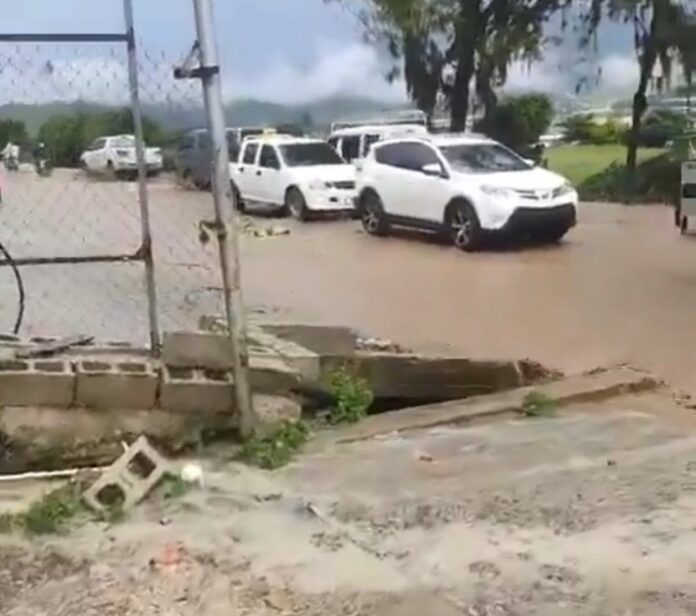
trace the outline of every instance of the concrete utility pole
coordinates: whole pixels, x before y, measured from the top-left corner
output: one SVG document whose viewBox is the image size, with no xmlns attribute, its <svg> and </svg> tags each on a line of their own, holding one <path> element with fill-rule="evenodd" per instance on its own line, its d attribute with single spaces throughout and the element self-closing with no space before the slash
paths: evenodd
<svg viewBox="0 0 696 616">
<path fill-rule="evenodd" d="M 233 370 L 236 405 L 240 415 L 240 429 L 243 436 L 251 436 L 255 432 L 256 419 L 252 403 L 249 379 L 249 361 L 245 312 L 241 287 L 241 275 L 237 210 L 231 186 L 229 170 L 229 155 L 226 132 L 220 71 L 212 5 L 212 0 L 193 0 L 197 33 L 196 49 L 200 60 L 200 66 L 189 74 L 201 78 L 212 147 L 212 184 L 221 270 L 223 279 L 225 309 L 229 334 L 233 350 Z"/>
</svg>

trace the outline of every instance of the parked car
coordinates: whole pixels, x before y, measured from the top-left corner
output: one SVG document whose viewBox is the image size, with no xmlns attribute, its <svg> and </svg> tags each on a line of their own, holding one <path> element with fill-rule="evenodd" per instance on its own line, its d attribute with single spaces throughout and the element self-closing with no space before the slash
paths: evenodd
<svg viewBox="0 0 696 616">
<path fill-rule="evenodd" d="M 211 184 L 212 160 L 211 140 L 207 129 L 196 129 L 186 132 L 179 143 L 176 163 L 178 175 L 184 180 L 193 184 L 198 188 L 205 189 L 209 188 Z M 241 146 L 245 138 L 262 134 L 265 129 L 258 127 L 231 127 L 226 130 L 230 160 L 237 160 Z"/>
<path fill-rule="evenodd" d="M 429 133 L 424 125 L 415 124 L 392 125 L 388 124 L 379 124 L 375 125 L 365 125 L 353 126 L 335 129 L 327 140 L 347 162 L 357 162 L 365 158 L 373 144 L 384 140 L 402 138 L 414 136 L 425 136 Z"/>
<path fill-rule="evenodd" d="M 321 139 L 299 138 L 287 135 L 269 135 L 258 138 L 248 138 L 244 141 L 238 161 L 229 165 L 233 188 L 242 207 L 247 207 L 252 203 L 270 204 L 300 220 L 306 220 L 313 212 L 340 211 L 353 211 L 355 192 L 355 168 L 340 157 L 330 145 Z"/>
<path fill-rule="evenodd" d="M 501 144 L 481 136 L 451 135 L 434 135 L 429 138 L 391 140 L 374 145 L 357 174 L 357 207 L 366 231 L 374 235 L 386 235 L 392 225 L 412 227 L 443 233 L 458 248 L 468 251 L 477 250 L 486 234 L 501 234 L 514 237 L 532 237 L 551 242 L 559 241 L 576 223 L 577 193 L 571 184 L 560 175 L 534 166 Z"/>
<path fill-rule="evenodd" d="M 136 143 L 134 135 L 118 135 L 116 136 L 105 136 L 97 139 L 81 154 L 80 161 L 82 168 L 89 172 L 98 173 L 107 173 L 120 177 L 137 176 Z M 156 175 L 160 173 L 163 167 L 163 160 L 161 148 L 145 147 L 145 158 L 148 175 Z"/>
</svg>

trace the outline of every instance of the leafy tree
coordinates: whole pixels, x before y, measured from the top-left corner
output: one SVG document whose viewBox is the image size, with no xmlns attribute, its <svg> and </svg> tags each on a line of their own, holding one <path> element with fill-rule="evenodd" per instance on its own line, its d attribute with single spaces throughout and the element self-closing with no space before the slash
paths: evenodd
<svg viewBox="0 0 696 616">
<path fill-rule="evenodd" d="M 0 120 L 0 148 L 4 147 L 9 141 L 20 144 L 28 141 L 27 131 L 24 122 L 12 120 L 11 119 Z"/>
<path fill-rule="evenodd" d="M 417 106 L 430 116 L 441 96 L 450 108 L 452 130 L 464 130 L 468 116 L 473 85 L 488 114 L 492 113 L 497 104 L 496 88 L 505 82 L 509 65 L 516 60 L 534 61 L 541 56 L 544 26 L 553 14 L 570 4 L 570 0 L 367 0 L 367 9 L 360 14 L 369 40 L 386 43 L 394 59 L 402 61 L 408 93 Z M 400 72 L 396 69 L 388 76 L 393 79 Z"/>
<path fill-rule="evenodd" d="M 637 165 L 637 151 L 639 146 L 644 116 L 648 108 L 647 92 L 652 82 L 655 68 L 659 63 L 665 78 L 656 84 L 659 89 L 668 84 L 671 73 L 674 55 L 680 56 L 692 74 L 693 68 L 694 40 L 696 40 L 696 24 L 693 20 L 693 14 L 684 0 L 592 0 L 588 10 L 587 26 L 588 32 L 587 40 L 596 33 L 604 16 L 617 21 L 632 25 L 640 72 L 639 82 L 632 102 L 632 125 L 627 137 L 627 152 L 626 165 L 630 173 L 634 175 Z"/>
<path fill-rule="evenodd" d="M 543 94 L 529 94 L 505 99 L 476 127 L 488 135 L 516 150 L 520 150 L 538 142 L 540 137 L 549 127 L 553 119 L 554 110 L 553 105 L 549 97 Z"/>
</svg>

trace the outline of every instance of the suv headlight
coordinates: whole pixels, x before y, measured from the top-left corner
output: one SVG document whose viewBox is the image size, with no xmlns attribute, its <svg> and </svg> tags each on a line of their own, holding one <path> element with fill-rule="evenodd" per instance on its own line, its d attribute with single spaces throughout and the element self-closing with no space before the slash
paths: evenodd
<svg viewBox="0 0 696 616">
<path fill-rule="evenodd" d="M 562 197 L 571 193 L 575 191 L 574 186 L 570 182 L 566 181 L 563 185 L 553 191 L 554 198 Z"/>
<path fill-rule="evenodd" d="M 494 186 L 488 185 L 483 185 L 480 187 L 482 192 L 488 196 L 499 199 L 513 199 L 515 195 L 514 191 L 510 189 Z"/>
</svg>

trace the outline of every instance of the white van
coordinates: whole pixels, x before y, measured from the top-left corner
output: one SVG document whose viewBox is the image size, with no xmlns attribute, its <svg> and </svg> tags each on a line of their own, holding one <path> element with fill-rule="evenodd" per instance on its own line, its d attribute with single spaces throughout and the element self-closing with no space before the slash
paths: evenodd
<svg viewBox="0 0 696 616">
<path fill-rule="evenodd" d="M 401 124 L 397 125 L 381 124 L 361 125 L 334 129 L 328 140 L 329 142 L 344 159 L 349 162 L 359 161 L 365 158 L 369 152 L 370 148 L 374 143 L 386 140 L 425 136 L 429 134 L 426 126 L 419 124 Z"/>
</svg>

